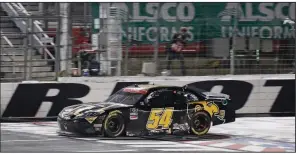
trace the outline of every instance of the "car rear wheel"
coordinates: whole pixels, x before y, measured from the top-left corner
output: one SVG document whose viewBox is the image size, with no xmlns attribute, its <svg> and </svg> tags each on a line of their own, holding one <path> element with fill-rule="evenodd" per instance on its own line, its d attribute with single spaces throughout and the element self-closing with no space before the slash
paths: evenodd
<svg viewBox="0 0 298 154">
<path fill-rule="evenodd" d="M 211 117 L 207 114 L 209 113 L 203 112 L 198 112 L 194 114 L 191 119 L 190 125 L 191 133 L 198 135 L 202 135 L 206 134 L 209 130 L 211 126 Z"/>
<path fill-rule="evenodd" d="M 125 131 L 125 121 L 122 114 L 118 112 L 111 112 L 107 117 L 104 122 L 104 136 L 109 137 L 117 137 L 123 135 Z"/>
</svg>

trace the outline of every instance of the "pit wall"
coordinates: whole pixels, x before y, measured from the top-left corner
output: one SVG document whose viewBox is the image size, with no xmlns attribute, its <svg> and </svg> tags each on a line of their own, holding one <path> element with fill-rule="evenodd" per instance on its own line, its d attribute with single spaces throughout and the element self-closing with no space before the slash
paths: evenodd
<svg viewBox="0 0 298 154">
<path fill-rule="evenodd" d="M 65 107 L 70 105 L 87 102 L 103 101 L 110 95 L 120 89 L 131 84 L 150 83 L 165 85 L 173 85 L 177 86 L 190 85 L 213 92 L 219 92 L 227 94 L 231 96 L 237 114 L 290 113 L 295 113 L 295 74 L 285 74 L 275 75 L 238 75 L 234 76 L 230 75 L 222 76 L 197 76 L 175 77 L 143 77 L 139 76 L 119 77 L 63 77 L 58 79 L 58 82 L 37 82 L 9 83 L 1 83 L 1 117 L 50 117 L 57 116 L 60 111 Z"/>
</svg>

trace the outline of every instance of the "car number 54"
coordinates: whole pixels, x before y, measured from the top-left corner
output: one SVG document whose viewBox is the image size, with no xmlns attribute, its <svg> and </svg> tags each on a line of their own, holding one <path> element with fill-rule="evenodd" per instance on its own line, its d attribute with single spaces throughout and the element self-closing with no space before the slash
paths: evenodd
<svg viewBox="0 0 298 154">
<path fill-rule="evenodd" d="M 172 108 L 153 108 L 151 111 L 150 115 L 149 115 L 146 127 L 149 130 L 157 129 L 159 125 L 163 129 L 168 129 L 172 122 L 172 117 L 174 108 L 170 107 Z"/>
</svg>

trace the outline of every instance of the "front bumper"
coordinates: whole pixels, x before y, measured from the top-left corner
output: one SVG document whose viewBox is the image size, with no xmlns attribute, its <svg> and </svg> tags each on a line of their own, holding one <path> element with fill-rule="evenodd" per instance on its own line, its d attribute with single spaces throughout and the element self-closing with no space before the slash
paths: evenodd
<svg viewBox="0 0 298 154">
<path fill-rule="evenodd" d="M 60 117 L 57 118 L 58 125 L 60 129 L 58 132 L 58 134 L 63 135 L 96 135 L 101 133 L 101 128 L 93 126 L 95 125 L 90 123 L 84 119 L 73 119 L 67 120 Z"/>
</svg>

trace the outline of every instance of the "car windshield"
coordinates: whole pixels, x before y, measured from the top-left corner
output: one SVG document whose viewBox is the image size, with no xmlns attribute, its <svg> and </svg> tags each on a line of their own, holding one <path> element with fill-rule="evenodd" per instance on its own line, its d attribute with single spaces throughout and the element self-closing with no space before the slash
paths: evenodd
<svg viewBox="0 0 298 154">
<path fill-rule="evenodd" d="M 125 90 L 121 90 L 116 93 L 112 95 L 106 100 L 104 101 L 107 102 L 119 103 L 122 104 L 133 105 L 140 100 L 143 95 L 144 97 L 144 94 L 143 93 L 133 92 L 126 92 Z"/>
</svg>

